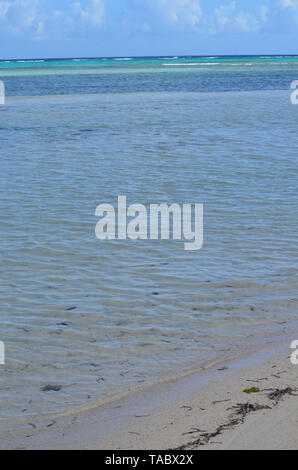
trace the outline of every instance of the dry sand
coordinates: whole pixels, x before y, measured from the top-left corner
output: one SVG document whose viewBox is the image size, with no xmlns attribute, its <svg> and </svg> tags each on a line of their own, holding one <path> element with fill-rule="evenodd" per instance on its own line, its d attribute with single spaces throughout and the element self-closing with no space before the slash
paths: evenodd
<svg viewBox="0 0 298 470">
<path fill-rule="evenodd" d="M 188 397 L 168 406 L 162 407 L 154 411 L 150 416 L 133 420 L 130 424 L 107 439 L 95 442 L 88 448 L 107 449 L 160 449 L 178 449 L 182 447 L 186 450 L 191 449 L 209 450 L 284 449 L 298 449 L 298 384 L 297 377 L 298 367 L 291 364 L 288 353 L 283 356 L 267 362 L 260 366 L 250 368 L 240 373 L 233 374 L 211 384 Z M 248 404 L 266 406 L 270 408 L 253 412 L 244 417 L 236 414 L 239 408 L 237 404 Z M 296 395 L 285 394 L 279 402 L 268 398 L 268 394 L 278 389 L 283 390 L 290 387 L 297 390 Z M 208 441 L 205 437 L 206 433 L 215 433 L 219 427 L 228 424 L 219 435 L 210 439 L 207 445 L 201 445 Z M 261 392 L 249 395 L 242 391 L 253 387 L 260 388 Z M 229 425 L 235 419 L 241 421 L 233 427 Z"/>
<path fill-rule="evenodd" d="M 62 418 L 54 422 L 50 422 L 47 428 L 29 426 L 25 432 L 5 434 L 0 435 L 0 449 L 92 449 L 115 450 L 139 450 L 198 449 L 202 450 L 251 449 L 298 449 L 298 382 L 297 377 L 298 367 L 291 364 L 289 342 L 273 351 L 264 351 L 249 358 L 244 358 L 218 366 L 208 371 L 198 373 L 171 383 L 138 392 L 109 405 L 83 413 Z M 288 389 L 293 389 L 293 393 L 285 393 L 278 402 L 268 397 L 271 392 Z M 237 414 L 240 404 L 262 408 L 254 412 L 245 406 L 244 415 Z M 253 387 L 259 388 L 261 392 L 248 395 L 242 390 Z M 205 434 L 215 434 L 220 427 L 220 433 L 210 438 Z"/>
</svg>

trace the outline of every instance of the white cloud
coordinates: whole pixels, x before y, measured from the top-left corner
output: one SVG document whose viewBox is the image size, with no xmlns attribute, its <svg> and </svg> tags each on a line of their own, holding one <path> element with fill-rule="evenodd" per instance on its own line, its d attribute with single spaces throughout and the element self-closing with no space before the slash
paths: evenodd
<svg viewBox="0 0 298 470">
<path fill-rule="evenodd" d="M 126 8 L 124 12 L 124 23 L 127 30 L 131 29 L 132 31 L 139 30 L 147 31 L 179 29 L 187 28 L 196 29 L 200 23 L 202 16 L 202 12 L 199 0 L 129 0 Z"/>
<path fill-rule="evenodd" d="M 279 2 L 281 7 L 284 8 L 291 8 L 293 10 L 297 10 L 298 8 L 298 1 L 296 0 L 280 0 Z"/>
<path fill-rule="evenodd" d="M 266 14 L 267 10 L 265 6 L 261 6 L 259 10 L 255 11 L 254 14 L 248 12 L 244 10 L 239 10 L 237 1 L 234 1 L 228 4 L 223 5 L 215 9 L 212 21 L 213 28 L 212 32 L 215 33 L 219 31 L 249 32 L 258 31 L 264 21 L 266 21 Z"/>
<path fill-rule="evenodd" d="M 5 15 L 6 15 L 9 8 L 10 4 L 9 2 L 1 1 L 0 4 L 0 19 L 5 17 Z"/>
<path fill-rule="evenodd" d="M 265 13 L 262 28 L 261 30 L 267 33 L 273 34 L 286 35 L 297 32 L 298 18 L 298 0 L 271 0 L 270 6 Z"/>
<path fill-rule="evenodd" d="M 269 15 L 268 6 L 262 5 L 254 11 L 248 11 L 243 8 L 243 2 L 234 0 L 229 2 L 223 0 L 222 5 L 212 10 L 203 8 L 204 1 L 194 0 L 127 0 L 127 7 L 124 16 L 124 22 L 127 32 L 134 32 L 138 31 L 147 32 L 153 32 L 157 31 L 161 33 L 171 30 L 189 32 L 189 31 L 206 34 L 215 34 L 221 32 L 257 32 L 268 19 Z M 298 4 L 298 0 L 277 0 L 291 3 L 294 2 Z"/>
<path fill-rule="evenodd" d="M 8 32 L 15 33 L 34 28 L 35 23 L 38 15 L 39 0 L 16 0 L 12 1 L 0 1 L 0 18 L 1 30 L 4 30 Z"/>
<path fill-rule="evenodd" d="M 104 18 L 105 9 L 103 0 L 90 0 L 84 8 L 80 2 L 75 2 L 70 5 L 70 12 L 69 12 L 73 22 L 80 25 L 95 27 L 99 27 L 102 26 Z"/>
<path fill-rule="evenodd" d="M 260 8 L 260 14 L 261 22 L 265 23 L 267 22 L 269 17 L 270 11 L 268 7 L 264 5 L 263 4 Z"/>
<path fill-rule="evenodd" d="M 89 31 L 98 29 L 102 27 L 104 21 L 105 9 L 105 0 L 90 0 L 83 2 L 77 1 L 69 4 L 67 8 L 63 10 L 58 10 L 51 7 L 51 3 L 46 0 L 14 0 L 10 1 L 0 1 L 0 25 L 1 33 L 10 33 L 16 35 L 30 31 L 29 32 L 36 37 L 58 33 L 76 33 L 83 30 Z"/>
<path fill-rule="evenodd" d="M 236 3 L 235 1 L 227 5 L 220 6 L 220 7 L 215 9 L 215 14 L 214 12 L 216 26 L 217 25 L 220 29 L 223 29 L 229 25 L 230 24 L 236 9 Z"/>
<path fill-rule="evenodd" d="M 235 18 L 236 25 L 239 27 L 240 31 L 247 32 L 251 32 L 256 31 L 260 28 L 260 23 L 258 17 L 255 16 L 243 11 L 241 11 Z"/>
<path fill-rule="evenodd" d="M 284 13 L 289 14 L 290 14 L 295 21 L 296 23 L 298 20 L 298 0 L 279 0 L 279 4 L 277 6 L 277 10 L 279 6 L 283 11 Z"/>
<path fill-rule="evenodd" d="M 195 27 L 199 24 L 202 17 L 202 12 L 200 4 L 197 0 L 162 0 L 159 2 L 155 0 L 159 9 L 169 23 L 176 25 L 177 24 L 182 24 L 186 26 Z"/>
<path fill-rule="evenodd" d="M 13 35 L 21 35 L 26 33 L 27 37 L 40 39 L 52 37 L 59 38 L 72 38 L 78 35 L 87 35 L 105 29 L 109 32 L 119 36 L 132 33 L 151 33 L 166 34 L 170 32 L 189 32 L 206 35 L 229 32 L 245 33 L 262 31 L 283 33 L 287 34 L 289 30 L 297 27 L 298 19 L 298 0 L 270 0 L 263 0 L 264 4 L 255 9 L 245 9 L 241 0 L 223 0 L 220 7 L 206 9 L 207 0 L 125 0 L 119 0 L 121 5 L 117 14 L 117 24 L 112 17 L 115 12 L 115 0 L 70 0 L 63 9 L 55 0 L 0 0 L 0 34 Z"/>
</svg>

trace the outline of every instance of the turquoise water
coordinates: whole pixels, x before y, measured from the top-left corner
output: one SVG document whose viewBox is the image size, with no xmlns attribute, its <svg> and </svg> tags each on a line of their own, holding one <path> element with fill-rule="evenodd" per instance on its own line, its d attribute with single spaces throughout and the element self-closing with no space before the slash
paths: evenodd
<svg viewBox="0 0 298 470">
<path fill-rule="evenodd" d="M 147 58 L 128 58 L 74 59 L 47 60 L 39 59 L 34 60 L 0 61 L 0 79 L 5 80 L 8 96 L 19 96 L 66 94 L 83 94 L 139 92 L 182 91 L 195 92 L 236 91 L 270 89 L 276 90 L 287 89 L 292 80 L 297 80 L 298 56 L 273 56 L 217 57 L 169 57 Z"/>
<path fill-rule="evenodd" d="M 109 398 L 113 393 L 174 374 L 242 351 L 249 347 L 263 344 L 266 335 L 279 332 L 297 318 L 297 107 L 290 103 L 290 82 L 298 77 L 298 58 L 170 58 L 119 60 L 54 61 L 0 63 L 0 79 L 5 81 L 8 97 L 6 105 L 0 107 L 1 269 L 0 339 L 6 343 L 6 365 L 0 367 L 1 430 L 26 426 L 44 414 L 61 412 Z M 126 195 L 129 203 L 205 203 L 204 249 L 198 252 L 185 252 L 181 241 L 117 241 L 101 242 L 95 238 L 95 207 L 104 202 L 116 205 L 118 195 Z M 59 392 L 42 392 L 40 388 L 49 384 L 62 386 Z M 169 60 L 183 65 L 166 66 Z"/>
</svg>

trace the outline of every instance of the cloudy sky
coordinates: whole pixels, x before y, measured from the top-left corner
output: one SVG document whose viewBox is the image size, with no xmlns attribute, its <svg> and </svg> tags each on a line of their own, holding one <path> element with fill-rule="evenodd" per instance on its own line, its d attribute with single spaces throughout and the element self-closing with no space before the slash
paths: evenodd
<svg viewBox="0 0 298 470">
<path fill-rule="evenodd" d="M 298 54 L 298 0 L 131 0 L 0 0 L 0 58 L 67 57 L 161 55 L 266 54 Z"/>
</svg>

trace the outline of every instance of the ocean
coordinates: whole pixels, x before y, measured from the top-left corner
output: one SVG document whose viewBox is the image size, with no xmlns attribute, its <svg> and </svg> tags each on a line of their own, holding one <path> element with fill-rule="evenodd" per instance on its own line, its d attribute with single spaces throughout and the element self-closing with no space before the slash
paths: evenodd
<svg viewBox="0 0 298 470">
<path fill-rule="evenodd" d="M 293 328 L 297 319 L 297 139 L 298 107 L 291 103 L 291 81 L 298 79 L 298 56 L 243 57 L 186 57 L 20 60 L 0 61 L 0 79 L 5 83 L 7 103 L 0 107 L 1 274 L 0 337 L 6 348 L 6 364 L 0 367 L 0 430 L 30 429 L 30 423 L 48 424 L 49 417 L 106 402 L 139 386 L 159 382 L 263 346 L 288 328 Z M 102 203 L 117 204 L 118 195 L 126 196 L 129 204 L 204 203 L 204 248 L 196 252 L 185 252 L 182 240 L 98 241 L 95 236 L 95 207 Z M 53 385 L 56 391 L 45 391 Z"/>
</svg>

